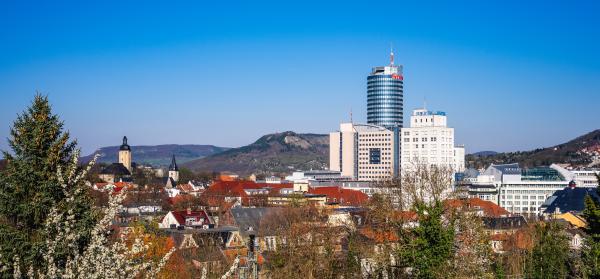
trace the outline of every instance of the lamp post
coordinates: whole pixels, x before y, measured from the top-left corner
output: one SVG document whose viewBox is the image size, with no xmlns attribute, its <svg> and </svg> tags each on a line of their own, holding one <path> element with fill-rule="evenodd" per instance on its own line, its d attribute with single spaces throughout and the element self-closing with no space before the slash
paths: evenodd
<svg viewBox="0 0 600 279">
<path fill-rule="evenodd" d="M 249 227 L 247 233 L 248 231 L 249 239 L 249 243 L 247 259 L 248 261 L 248 268 L 250 268 L 252 273 L 251 278 L 254 279 L 258 279 L 258 266 L 256 254 L 255 250 L 256 234 L 252 227 Z"/>
</svg>

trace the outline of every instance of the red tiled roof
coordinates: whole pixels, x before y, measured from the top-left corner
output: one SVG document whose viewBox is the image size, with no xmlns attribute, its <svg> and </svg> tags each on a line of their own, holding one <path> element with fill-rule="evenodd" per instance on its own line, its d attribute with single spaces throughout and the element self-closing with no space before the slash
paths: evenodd
<svg viewBox="0 0 600 279">
<path fill-rule="evenodd" d="M 270 189 L 269 194 L 271 194 L 285 188 L 293 188 L 293 184 L 289 183 L 274 184 L 266 183 L 258 183 L 251 181 L 215 181 L 202 195 L 206 200 L 209 205 L 217 204 L 226 197 L 242 197 L 242 204 L 248 204 L 249 200 L 249 196 L 245 190 L 258 189 Z"/>
<path fill-rule="evenodd" d="M 177 185 L 177 188 L 184 192 L 193 192 L 194 190 L 192 186 L 188 184 L 181 184 Z"/>
<path fill-rule="evenodd" d="M 394 242 L 399 240 L 399 238 L 397 234 L 393 231 L 392 230 L 388 231 L 384 231 L 376 230 L 372 228 L 368 227 L 364 228 L 359 229 L 359 233 L 364 236 L 378 243 L 389 242 Z"/>
<path fill-rule="evenodd" d="M 336 186 L 329 186 L 327 187 L 315 187 L 309 189 L 309 193 L 312 194 L 326 195 L 328 202 L 336 202 L 342 205 L 349 205 L 358 206 L 363 204 L 368 201 L 368 195 L 356 190 L 346 189 Z"/>
<path fill-rule="evenodd" d="M 185 224 L 185 219 L 189 217 L 205 218 L 204 219 L 204 220 L 208 220 L 204 223 L 208 223 L 210 219 L 205 211 L 190 211 L 185 210 L 181 211 L 171 211 L 171 212 L 179 224 Z"/>
<path fill-rule="evenodd" d="M 453 208 L 457 208 L 465 206 L 469 209 L 478 209 L 482 210 L 484 215 L 487 217 L 497 217 L 506 216 L 510 215 L 510 212 L 503 208 L 497 205 L 492 202 L 483 200 L 478 198 L 470 198 L 468 199 L 452 199 L 444 201 L 447 207 Z"/>
</svg>

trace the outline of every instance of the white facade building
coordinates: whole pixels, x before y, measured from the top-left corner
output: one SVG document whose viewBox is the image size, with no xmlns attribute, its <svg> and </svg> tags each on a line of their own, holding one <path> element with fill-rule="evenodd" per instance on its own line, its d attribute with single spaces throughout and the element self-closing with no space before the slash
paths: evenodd
<svg viewBox="0 0 600 279">
<path fill-rule="evenodd" d="M 571 181 L 571 180 L 575 181 L 577 187 L 598 187 L 598 181 L 596 175 L 600 174 L 600 170 L 596 169 L 589 168 L 567 169 L 557 164 L 552 164 L 550 167 L 558 171 L 567 180 Z"/>
<path fill-rule="evenodd" d="M 562 175 L 554 166 L 550 167 L 543 167 L 527 169 L 521 169 L 518 164 L 514 163 L 515 164 L 491 165 L 469 185 L 469 196 L 491 201 L 499 205 L 512 213 L 535 214 L 541 214 L 541 206 L 547 198 L 553 195 L 556 191 L 561 190 L 568 186 L 570 180 Z"/>
<path fill-rule="evenodd" d="M 339 131 L 330 133 L 330 170 L 335 171 L 340 171 L 342 176 L 362 181 L 379 181 L 388 179 L 394 176 L 394 169 L 400 158 L 394 158 L 394 154 L 398 154 L 394 150 L 395 143 L 394 132 L 383 127 L 374 125 L 366 124 L 342 123 Z"/>
<path fill-rule="evenodd" d="M 444 166 L 450 167 L 456 172 L 460 172 L 464 171 L 465 161 L 465 151 L 464 146 L 455 146 L 454 141 L 454 129 L 447 127 L 447 118 L 445 112 L 434 112 L 423 109 L 418 109 L 413 111 L 410 121 L 410 127 L 401 129 L 401 167 L 402 171 L 409 170 L 417 164 Z"/>
</svg>

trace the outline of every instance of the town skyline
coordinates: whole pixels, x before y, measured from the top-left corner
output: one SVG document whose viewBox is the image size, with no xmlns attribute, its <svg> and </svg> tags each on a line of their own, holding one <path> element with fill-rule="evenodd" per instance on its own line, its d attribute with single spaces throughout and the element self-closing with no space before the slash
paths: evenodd
<svg viewBox="0 0 600 279">
<path fill-rule="evenodd" d="M 181 144 L 208 144 L 233 148 L 249 144 L 265 134 L 287 131 L 327 134 L 348 119 L 352 109 L 354 122 L 366 123 L 366 78 L 372 67 L 387 65 L 390 42 L 394 45 L 396 63 L 405 66 L 405 117 L 426 101 L 429 109 L 448 112 L 450 126 L 456 129 L 456 144 L 466 144 L 468 153 L 486 150 L 501 151 L 527 150 L 555 145 L 596 129 L 595 107 L 600 101 L 600 57 L 594 50 L 599 45 L 594 15 L 597 3 L 582 3 L 587 9 L 554 3 L 542 6 L 544 13 L 529 14 L 540 8 L 539 3 L 520 6 L 515 3 L 478 4 L 480 9 L 459 13 L 464 19 L 454 20 L 461 8 L 441 4 L 429 11 L 425 6 L 389 4 L 413 26 L 398 25 L 395 18 L 377 17 L 373 7 L 350 4 L 334 14 L 335 5 L 324 5 L 321 10 L 312 10 L 309 6 L 297 7 L 316 19 L 306 25 L 301 17 L 270 14 L 260 18 L 260 7 L 233 7 L 225 16 L 221 8 L 216 16 L 207 16 L 211 6 L 194 6 L 171 15 L 152 4 L 139 12 L 139 21 L 130 20 L 123 14 L 106 10 L 109 5 L 96 4 L 97 12 L 85 9 L 76 16 L 56 7 L 45 7 L 57 12 L 45 14 L 44 6 L 7 6 L 8 15 L 0 21 L 12 27 L 2 31 L 0 78 L 1 112 L 0 149 L 7 150 L 8 128 L 19 112 L 29 104 L 36 90 L 47 95 L 86 155 L 103 146 L 118 145 L 121 137 L 126 134 L 134 145 Z M 376 18 L 382 27 L 374 33 L 365 26 Z M 160 26 L 150 19 L 156 14 L 165 17 Z M 506 18 L 501 11 L 517 8 L 518 12 Z M 257 12 L 256 18 L 245 13 L 244 8 Z M 238 23 L 253 22 L 237 31 Z M 69 24 L 77 18 L 80 27 Z M 102 12 L 111 13 L 112 17 L 105 17 Z M 35 47 L 38 38 L 42 48 Z M 471 24 L 480 20 L 480 27 Z M 42 26 L 47 21 L 55 23 Z"/>
</svg>

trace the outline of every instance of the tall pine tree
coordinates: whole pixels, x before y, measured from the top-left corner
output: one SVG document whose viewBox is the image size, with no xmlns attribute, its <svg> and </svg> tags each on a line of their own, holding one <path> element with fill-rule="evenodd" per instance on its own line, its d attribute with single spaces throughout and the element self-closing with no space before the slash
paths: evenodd
<svg viewBox="0 0 600 279">
<path fill-rule="evenodd" d="M 63 131 L 63 123 L 57 115 L 53 114 L 47 97 L 37 94 L 30 107 L 18 116 L 11 129 L 8 141 L 13 152 L 2 151 L 7 163 L 6 169 L 0 173 L 0 253 L 4 262 L 11 261 L 16 254 L 22 261 L 35 262 L 42 252 L 45 238 L 50 236 L 44 235 L 44 224 L 50 209 L 54 206 L 60 206 L 66 196 L 59 182 L 58 169 L 66 170 L 70 159 L 78 154 L 75 141 L 71 141 L 68 132 Z M 77 213 L 79 226 L 81 230 L 89 232 L 94 219 L 89 198 L 84 194 L 80 194 L 76 202 L 71 202 L 66 210 L 72 210 Z"/>
<path fill-rule="evenodd" d="M 586 230 L 588 237 L 585 241 L 585 244 L 582 250 L 582 258 L 584 265 L 583 267 L 584 273 L 588 278 L 600 278 L 600 201 L 599 201 L 589 195 L 585 197 L 585 208 L 583 214 L 588 224 Z M 600 192 L 600 175 L 597 175 L 598 185 L 596 189 L 597 193 Z"/>
<path fill-rule="evenodd" d="M 401 249 L 399 258 L 406 262 L 402 264 L 412 268 L 412 276 L 419 278 L 441 278 L 448 274 L 446 269 L 450 267 L 450 261 L 454 252 L 454 222 L 451 217 L 450 220 L 444 221 L 444 207 L 441 201 L 436 201 L 430 205 L 420 202 L 416 202 L 414 208 L 417 214 L 419 225 L 415 227 L 412 231 L 405 249 Z"/>
</svg>

